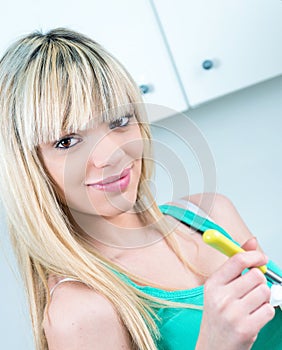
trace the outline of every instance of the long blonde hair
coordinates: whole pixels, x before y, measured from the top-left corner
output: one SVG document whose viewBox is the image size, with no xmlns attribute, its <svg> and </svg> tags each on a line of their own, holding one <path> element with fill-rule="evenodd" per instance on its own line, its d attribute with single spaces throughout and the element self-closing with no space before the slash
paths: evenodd
<svg viewBox="0 0 282 350">
<path fill-rule="evenodd" d="M 106 297 L 112 302 L 130 334 L 137 349 L 156 350 L 155 338 L 158 334 L 152 313 L 152 305 L 157 301 L 137 290 L 122 279 L 115 271 L 126 272 L 102 256 L 89 244 L 78 237 L 75 233 L 68 214 L 59 199 L 55 184 L 48 175 L 40 158 L 38 147 L 39 143 L 52 141 L 59 138 L 62 130 L 74 132 L 98 115 L 104 120 L 111 120 L 116 109 L 132 103 L 143 138 L 150 142 L 150 133 L 138 88 L 121 64 L 102 48 L 99 44 L 80 34 L 69 30 L 59 28 L 44 34 L 36 32 L 21 39 L 8 49 L 0 62 L 0 118 L 1 194 L 7 217 L 8 227 L 27 291 L 36 345 L 37 350 L 47 350 L 47 344 L 42 325 L 44 311 L 50 300 L 50 292 L 47 283 L 49 274 L 72 277 L 82 281 Z M 152 170 L 150 147 L 146 147 L 143 156 L 141 177 L 136 205 L 147 221 L 158 222 L 158 228 L 166 237 L 170 245 L 177 251 L 177 247 L 173 239 L 166 235 L 169 230 L 146 184 Z"/>
</svg>

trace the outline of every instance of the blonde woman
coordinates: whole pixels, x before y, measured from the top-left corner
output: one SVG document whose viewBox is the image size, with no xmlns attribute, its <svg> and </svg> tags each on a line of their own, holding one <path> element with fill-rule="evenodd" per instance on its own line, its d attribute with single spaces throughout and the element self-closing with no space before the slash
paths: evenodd
<svg viewBox="0 0 282 350">
<path fill-rule="evenodd" d="M 282 349 L 281 331 L 282 319 L 280 308 L 276 310 L 269 304 L 270 290 L 263 275 L 258 269 L 250 267 L 266 264 L 267 260 L 233 206 L 225 197 L 211 194 L 195 195 L 177 202 L 158 208 L 147 186 L 151 174 L 150 133 L 138 89 L 122 65 L 98 44 L 81 34 L 63 29 L 56 29 L 45 34 L 33 33 L 23 38 L 10 47 L 0 62 L 0 105 L 1 195 L 6 210 L 8 226 L 26 288 L 34 332 L 36 350 L 140 349 L 145 350 L 168 349 L 178 350 L 189 349 Z M 222 231 L 228 231 L 247 251 L 228 259 L 204 244 L 200 235 L 202 222 L 207 225 L 217 224 Z M 242 271 L 248 268 L 248 272 L 242 275 Z"/>
</svg>

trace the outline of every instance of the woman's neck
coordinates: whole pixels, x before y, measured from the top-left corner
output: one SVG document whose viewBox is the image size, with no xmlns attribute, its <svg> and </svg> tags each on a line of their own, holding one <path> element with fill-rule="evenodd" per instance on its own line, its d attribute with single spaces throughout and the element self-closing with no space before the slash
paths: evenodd
<svg viewBox="0 0 282 350">
<path fill-rule="evenodd" d="M 129 212 L 121 213 L 112 217 L 105 217 L 97 215 L 92 215 L 74 211 L 71 211 L 76 228 L 80 234 L 91 241 L 91 242 L 96 248 L 104 250 L 122 250 L 138 248 L 146 246 L 161 238 L 161 234 L 156 230 L 153 224 L 146 225 L 138 214 L 134 212 Z"/>
</svg>

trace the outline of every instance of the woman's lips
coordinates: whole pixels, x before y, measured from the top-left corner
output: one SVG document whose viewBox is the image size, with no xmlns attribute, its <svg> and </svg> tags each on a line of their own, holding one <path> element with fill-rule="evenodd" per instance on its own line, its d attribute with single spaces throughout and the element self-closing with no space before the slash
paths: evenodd
<svg viewBox="0 0 282 350">
<path fill-rule="evenodd" d="M 91 184 L 87 185 L 98 190 L 109 192 L 120 192 L 126 189 L 128 186 L 130 182 L 130 174 L 131 168 L 126 168 L 128 169 L 123 170 L 121 174 L 113 176 L 111 176 L 101 181 Z"/>
</svg>

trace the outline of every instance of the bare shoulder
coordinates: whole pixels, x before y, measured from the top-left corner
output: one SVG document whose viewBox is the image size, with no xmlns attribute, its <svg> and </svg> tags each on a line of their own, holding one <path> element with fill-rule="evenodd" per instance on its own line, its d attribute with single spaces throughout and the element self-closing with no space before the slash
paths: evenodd
<svg viewBox="0 0 282 350">
<path fill-rule="evenodd" d="M 237 241 L 242 244 L 248 239 L 252 237 L 252 235 L 250 231 L 238 212 L 236 208 L 230 199 L 224 195 L 215 193 L 200 193 L 188 197 L 184 197 L 184 199 L 188 200 L 199 207 L 209 215 L 214 221 L 216 223 L 223 228 Z"/>
<path fill-rule="evenodd" d="M 78 349 L 82 350 L 103 349 L 118 349 L 128 350 L 132 349 L 129 335 L 126 329 L 120 320 L 116 311 L 110 301 L 101 295 L 92 290 L 85 285 L 79 282 L 64 282 L 55 289 L 49 308 L 45 314 L 43 325 L 48 344 L 49 350 L 71 350 Z"/>
</svg>

